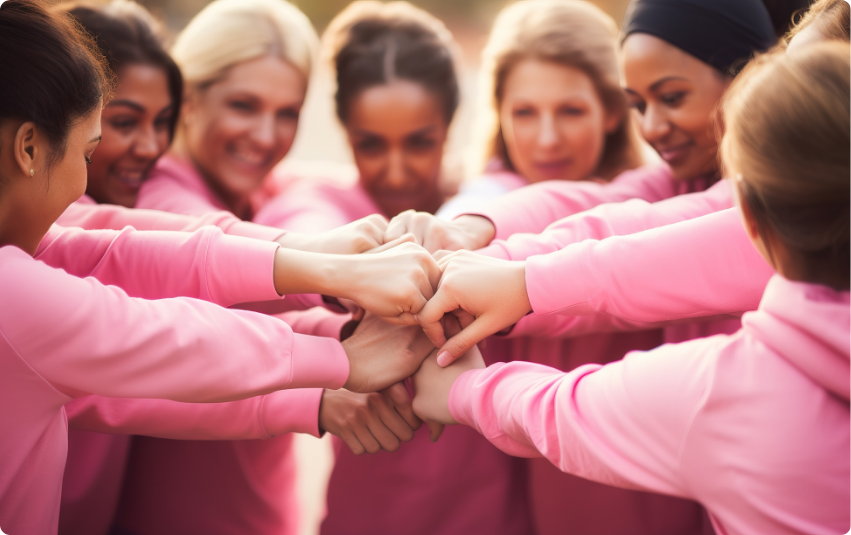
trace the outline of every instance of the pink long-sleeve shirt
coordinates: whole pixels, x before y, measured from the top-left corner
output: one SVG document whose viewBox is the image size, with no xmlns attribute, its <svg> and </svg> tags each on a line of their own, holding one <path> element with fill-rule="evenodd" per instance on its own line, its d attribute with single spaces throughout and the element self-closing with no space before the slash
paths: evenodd
<svg viewBox="0 0 851 535">
<path fill-rule="evenodd" d="M 0 364 L 3 368 L 2 406 L 12 408 L 1 415 L 4 429 L 0 439 L 0 527 L 12 533 L 56 533 L 61 481 L 67 443 L 67 424 L 64 405 L 88 393 L 114 397 L 158 398 L 189 402 L 225 401 L 267 393 L 281 388 L 341 386 L 349 369 L 345 355 L 337 342 L 296 335 L 282 321 L 249 312 L 226 311 L 218 305 L 188 298 L 148 300 L 133 296 L 156 298 L 163 292 L 202 294 L 218 304 L 278 297 L 270 280 L 275 244 L 226 236 L 212 228 L 193 235 L 158 233 L 157 239 L 132 231 L 95 233 L 54 227 L 39 247 L 37 259 L 12 246 L 0 248 L 0 284 L 4 305 L 0 310 Z M 157 290 L 147 289 L 137 281 L 152 274 L 161 280 Z M 49 266 L 51 262 L 64 264 L 64 270 Z"/>
<path fill-rule="evenodd" d="M 566 374 L 534 364 L 514 363 L 465 372 L 452 386 L 449 407 L 455 420 L 473 427 L 503 450 L 516 455 L 543 456 L 564 471 L 611 485 L 693 498 L 707 506 L 716 530 L 720 535 L 775 534 L 833 534 L 847 531 L 850 521 L 849 435 L 849 294 L 818 285 L 792 282 L 777 276 L 770 281 L 757 311 L 746 314 L 739 332 L 664 346 L 649 352 L 632 352 L 624 360 L 604 366 L 589 365 Z"/>
</svg>

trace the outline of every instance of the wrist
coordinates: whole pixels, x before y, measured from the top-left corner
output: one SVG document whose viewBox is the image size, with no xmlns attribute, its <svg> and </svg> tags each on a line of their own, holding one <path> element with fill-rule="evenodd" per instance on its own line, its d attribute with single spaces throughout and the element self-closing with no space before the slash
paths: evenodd
<svg viewBox="0 0 851 535">
<path fill-rule="evenodd" d="M 310 241 L 306 235 L 299 233 L 287 231 L 275 241 L 282 247 L 287 249 L 303 251 L 311 251 L 310 246 Z"/>
<path fill-rule="evenodd" d="M 476 215 L 463 215 L 453 220 L 453 224 L 463 233 L 467 236 L 468 240 L 469 250 L 475 250 L 487 246 L 493 239 L 495 235 L 495 226 L 488 218 Z"/>
<path fill-rule="evenodd" d="M 334 255 L 325 255 L 280 247 L 276 252 L 274 263 L 273 276 L 275 288 L 280 295 L 303 294 L 318 294 L 338 296 L 334 291 L 335 262 L 339 259 Z"/>
</svg>

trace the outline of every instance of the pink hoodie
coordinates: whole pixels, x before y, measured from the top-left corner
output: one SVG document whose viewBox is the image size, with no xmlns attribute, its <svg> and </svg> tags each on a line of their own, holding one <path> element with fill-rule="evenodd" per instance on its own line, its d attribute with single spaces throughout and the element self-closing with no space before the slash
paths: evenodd
<svg viewBox="0 0 851 535">
<path fill-rule="evenodd" d="M 223 310 L 220 306 L 236 302 L 277 298 L 270 273 L 276 244 L 225 236 L 213 228 L 190 235 L 184 234 L 65 230 L 55 226 L 40 246 L 35 259 L 13 246 L 0 247 L 0 277 L 4 306 L 0 310 L 0 367 L 2 407 L 18 407 L 2 416 L 3 432 L 0 439 L 0 527 L 12 533 L 56 533 L 58 522 L 60 488 L 67 444 L 67 424 L 64 405 L 84 395 L 166 399 L 187 402 L 227 401 L 267 393 L 284 388 L 342 386 L 349 369 L 345 354 L 337 342 L 294 334 L 284 322 L 255 313 Z M 151 289 L 138 281 L 153 275 L 162 283 Z M 184 297 L 149 301 L 167 295 L 209 298 L 214 304 Z M 65 271 L 48 266 L 50 262 L 63 264 Z"/>
<path fill-rule="evenodd" d="M 535 364 L 517 362 L 464 373 L 450 391 L 449 407 L 455 419 L 476 429 L 504 451 L 517 455 L 543 456 L 564 471 L 611 485 L 692 498 L 706 505 L 718 534 L 837 534 L 848 530 L 850 520 L 849 413 L 849 294 L 818 285 L 792 282 L 775 275 L 768 285 L 758 310 L 744 315 L 742 329 L 735 333 L 664 346 L 649 352 L 632 352 L 621 361 L 604 366 L 588 365 L 566 374 Z"/>
</svg>

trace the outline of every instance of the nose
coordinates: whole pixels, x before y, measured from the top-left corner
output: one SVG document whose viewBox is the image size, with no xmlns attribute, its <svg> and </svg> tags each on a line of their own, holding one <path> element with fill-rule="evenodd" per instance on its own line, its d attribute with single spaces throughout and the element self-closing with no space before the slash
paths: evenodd
<svg viewBox="0 0 851 535">
<path fill-rule="evenodd" d="M 549 112 L 541 114 L 540 127 L 538 134 L 538 143 L 539 147 L 546 149 L 552 148 L 558 145 L 559 141 L 559 137 L 555 122 L 554 114 Z"/>
<path fill-rule="evenodd" d="M 270 150 L 274 148 L 275 140 L 275 117 L 273 113 L 268 113 L 260 116 L 259 120 L 251 132 L 251 139 L 260 148 Z"/>
<path fill-rule="evenodd" d="M 399 148 L 394 148 L 389 151 L 385 180 L 386 185 L 395 189 L 399 189 L 403 188 L 406 182 L 406 175 L 404 167 L 404 158 L 403 151 Z"/>
<path fill-rule="evenodd" d="M 156 159 L 166 147 L 160 145 L 155 125 L 150 123 L 140 131 L 135 142 L 132 147 L 134 156 L 145 159 Z"/>
<path fill-rule="evenodd" d="M 639 116 L 639 122 L 642 135 L 646 141 L 652 143 L 661 140 L 671 132 L 671 126 L 666 115 L 660 110 L 658 106 L 648 105 L 643 116 Z"/>
</svg>

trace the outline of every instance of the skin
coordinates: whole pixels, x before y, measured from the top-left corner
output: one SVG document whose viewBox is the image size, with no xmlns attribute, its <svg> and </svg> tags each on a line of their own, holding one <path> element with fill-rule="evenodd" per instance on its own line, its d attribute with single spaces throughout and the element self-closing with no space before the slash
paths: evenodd
<svg viewBox="0 0 851 535">
<path fill-rule="evenodd" d="M 674 177 L 679 180 L 686 180 L 705 175 L 714 175 L 719 172 L 716 159 L 717 145 L 713 114 L 731 81 L 714 68 L 659 38 L 645 34 L 632 34 L 622 44 L 621 67 L 626 93 L 643 137 L 671 167 Z"/>
<path fill-rule="evenodd" d="M 361 184 L 387 217 L 392 217 L 408 209 L 433 213 L 445 201 L 439 185 L 444 147 L 448 131 L 441 103 L 438 98 L 420 84 L 405 80 L 399 80 L 389 84 L 371 87 L 354 97 L 349 106 L 349 114 L 344 125 L 359 173 Z"/>
<path fill-rule="evenodd" d="M 299 116 L 307 88 L 307 79 L 294 65 L 275 57 L 266 56 L 235 65 L 229 69 L 223 78 L 204 89 L 189 88 L 181 121 L 185 135 L 175 149 L 176 155 L 188 157 L 200 172 L 209 186 L 215 191 L 233 213 L 246 220 L 251 218 L 250 196 L 260 185 L 275 165 L 287 154 L 295 138 Z"/>
<path fill-rule="evenodd" d="M 0 125 L 0 221 L 0 246 L 13 245 L 34 256 L 38 245 L 51 226 L 70 204 L 77 200 L 86 191 L 86 168 L 101 138 L 101 105 L 90 114 L 75 121 L 68 136 L 64 155 L 48 166 L 48 160 L 53 148 L 46 137 L 32 121 L 1 120 Z"/>
<path fill-rule="evenodd" d="M 136 202 L 140 186 L 159 157 L 167 150 L 170 140 L 169 125 L 174 112 L 174 105 L 169 94 L 167 74 L 158 67 L 147 65 L 128 65 L 119 72 L 119 81 L 114 97 L 104 108 L 101 121 L 103 139 L 92 159 L 88 174 L 86 193 L 100 203 L 115 204 L 133 208 Z"/>
<path fill-rule="evenodd" d="M 527 59 L 520 62 L 510 70 L 504 82 L 503 98 L 499 106 L 499 119 L 508 156 L 516 171 L 531 183 L 549 180 L 563 180 L 576 181 L 588 179 L 598 167 L 605 145 L 605 136 L 618 127 L 618 117 L 607 112 L 589 76 L 580 69 L 537 59 Z"/>
</svg>

